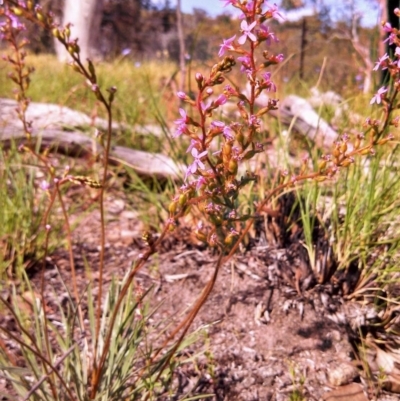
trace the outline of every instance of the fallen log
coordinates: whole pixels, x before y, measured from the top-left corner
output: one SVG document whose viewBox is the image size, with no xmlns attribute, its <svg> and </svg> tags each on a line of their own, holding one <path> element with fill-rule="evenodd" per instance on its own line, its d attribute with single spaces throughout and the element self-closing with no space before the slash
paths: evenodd
<svg viewBox="0 0 400 401">
<path fill-rule="evenodd" d="M 32 138 L 39 143 L 41 149 L 47 148 L 70 156 L 79 157 L 96 156 L 102 154 L 103 149 L 97 140 L 81 131 L 95 128 L 104 132 L 107 128 L 107 121 L 100 118 L 91 118 L 85 114 L 60 105 L 31 102 L 26 113 L 26 120 L 32 122 L 33 127 Z M 110 152 L 109 163 L 121 163 L 130 167 L 138 174 L 142 176 L 150 176 L 159 179 L 180 179 L 184 166 L 176 163 L 167 156 L 119 146 L 113 146 Z M 9 147 L 12 141 L 19 143 L 26 140 L 23 130 L 22 122 L 17 118 L 16 112 L 17 102 L 11 99 L 0 98 L 0 140 L 5 148 Z M 161 128 L 153 125 L 140 127 L 127 127 L 114 122 L 112 130 L 125 129 L 130 129 L 142 135 L 162 136 Z"/>
<path fill-rule="evenodd" d="M 98 117 L 92 118 L 83 113 L 58 105 L 32 102 L 27 109 L 26 117 L 36 129 L 33 133 L 33 137 L 39 140 L 42 147 L 47 147 L 72 156 L 94 154 L 100 154 L 103 150 L 97 141 L 80 131 L 92 127 L 105 131 L 107 126 L 107 121 Z M 295 131 L 311 140 L 318 146 L 322 148 L 330 148 L 339 135 L 314 110 L 308 101 L 295 95 L 290 95 L 279 103 L 279 109 L 271 111 L 271 115 L 280 120 L 282 124 L 290 126 Z M 179 165 L 167 156 L 118 146 L 114 146 L 111 150 L 109 162 L 114 163 L 123 163 L 133 168 L 139 175 L 160 178 L 168 178 L 177 179 L 182 176 L 184 165 Z M 20 141 L 24 140 L 21 121 L 17 119 L 15 111 L 18 103 L 13 100 L 0 98 L 0 141 L 7 143 L 11 140 Z M 158 137 L 162 136 L 162 129 L 156 125 L 128 127 L 114 122 L 113 129 L 130 129 L 141 135 L 152 135 Z M 261 103 L 268 100 L 261 97 L 256 100 Z"/>
<path fill-rule="evenodd" d="M 176 164 L 172 159 L 167 156 L 161 154 L 148 152 L 117 146 L 112 146 L 110 151 L 109 162 L 113 164 L 119 163 L 129 166 L 140 176 L 150 176 L 159 179 L 172 179 L 176 180 L 182 177 L 182 172 L 185 166 Z M 39 143 L 41 149 L 49 148 L 51 150 L 74 157 L 86 157 L 91 156 L 96 157 L 102 153 L 103 149 L 101 145 L 94 139 L 85 134 L 76 132 L 70 132 L 54 129 L 48 129 L 43 131 L 33 131 L 32 138 Z M 3 148 L 9 148 L 12 141 L 19 143 L 23 143 L 26 139 L 25 135 L 19 130 L 15 128 L 10 127 L 0 130 L 0 140 L 3 144 Z"/>
<path fill-rule="evenodd" d="M 279 103 L 279 109 L 270 111 L 271 115 L 280 120 L 282 124 L 292 127 L 293 130 L 314 142 L 318 147 L 325 148 L 331 148 L 338 135 L 336 131 L 328 125 L 329 124 L 318 115 L 307 100 L 295 95 L 289 95 Z"/>
<path fill-rule="evenodd" d="M 93 127 L 106 132 L 108 125 L 107 120 L 99 117 L 90 117 L 86 114 L 61 105 L 36 102 L 31 102 L 26 112 L 26 120 L 32 122 L 32 126 L 41 130 L 53 129 L 74 131 L 76 130 L 80 131 Z M 22 129 L 22 123 L 16 116 L 16 108 L 18 105 L 14 99 L 0 98 L 0 127 L 4 127 L 11 126 Z M 130 126 L 117 122 L 113 122 L 112 127 L 113 131 L 124 130 L 134 130 L 137 134 L 145 136 L 150 135 L 160 137 L 163 135 L 161 127 L 155 124 Z"/>
</svg>

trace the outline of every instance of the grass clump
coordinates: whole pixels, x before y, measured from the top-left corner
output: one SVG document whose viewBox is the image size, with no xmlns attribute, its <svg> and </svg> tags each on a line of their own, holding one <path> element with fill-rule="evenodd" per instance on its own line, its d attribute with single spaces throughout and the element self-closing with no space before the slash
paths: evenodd
<svg viewBox="0 0 400 401">
<path fill-rule="evenodd" d="M 21 277 L 22 273 L 43 256 L 44 239 L 45 237 L 41 227 L 42 216 L 45 210 L 46 195 L 38 186 L 38 167 L 31 163 L 31 158 L 24 157 L 12 143 L 11 149 L 5 150 L 0 148 L 0 210 L 0 246 L 2 250 L 0 254 L 0 279 L 4 280 L 6 275 Z"/>
</svg>

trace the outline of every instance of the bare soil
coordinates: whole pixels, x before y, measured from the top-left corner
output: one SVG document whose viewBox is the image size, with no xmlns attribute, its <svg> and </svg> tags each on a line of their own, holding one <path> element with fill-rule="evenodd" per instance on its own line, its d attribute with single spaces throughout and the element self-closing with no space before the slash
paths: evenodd
<svg viewBox="0 0 400 401">
<path fill-rule="evenodd" d="M 175 373 L 180 387 L 170 400 L 181 399 L 182 394 L 212 394 L 211 400 L 243 401 L 286 400 L 363 400 L 374 399 L 375 385 L 367 380 L 356 357 L 357 335 L 343 316 L 350 304 L 356 308 L 356 302 L 345 301 L 342 281 L 332 279 L 329 284 L 319 285 L 311 275 L 308 260 L 299 239 L 295 236 L 282 247 L 267 240 L 268 235 L 261 229 L 255 231 L 255 237 L 234 259 L 223 266 L 211 295 L 194 322 L 192 329 L 204 328 L 203 337 L 186 352 L 207 349 L 190 364 L 186 364 Z M 181 226 L 165 241 L 161 250 L 137 276 L 136 282 L 143 290 L 152 287 L 154 305 L 162 303 L 153 318 L 179 322 L 183 312 L 193 305 L 213 273 L 217 255 L 192 241 L 189 227 Z M 106 265 L 104 283 L 108 284 L 113 276 L 122 277 L 143 250 L 141 238 L 143 226 L 124 194 L 115 192 L 106 199 L 107 221 Z M 74 252 L 77 269 L 79 291 L 85 291 L 88 281 L 85 271 L 85 261 L 92 266 L 91 280 L 95 289 L 99 279 L 98 270 L 100 228 L 98 211 L 94 210 L 80 217 L 74 232 Z M 53 303 L 51 297 L 65 297 L 65 290 L 59 281 L 56 266 L 71 289 L 71 275 L 67 252 L 61 248 L 49 256 L 45 274 L 49 309 Z M 40 266 L 29 271 L 33 286 L 40 288 Z M 398 400 L 397 396 L 381 391 L 378 400 Z M 0 316 L 0 325 L 12 326 L 11 316 Z M 84 189 L 75 190 L 70 197 L 79 196 Z M 346 369 L 351 372 L 346 379 Z"/>
</svg>

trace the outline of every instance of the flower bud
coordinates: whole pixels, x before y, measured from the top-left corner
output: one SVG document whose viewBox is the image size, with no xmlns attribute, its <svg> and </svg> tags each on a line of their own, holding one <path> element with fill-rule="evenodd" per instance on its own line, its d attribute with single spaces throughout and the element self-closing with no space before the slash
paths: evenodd
<svg viewBox="0 0 400 401">
<path fill-rule="evenodd" d="M 223 221 L 221 217 L 222 216 L 216 215 L 210 215 L 209 217 L 211 222 L 216 226 L 220 226 L 221 225 Z"/>
<path fill-rule="evenodd" d="M 88 63 L 88 68 L 91 75 L 91 77 L 95 83 L 97 80 L 96 75 L 95 68 L 91 60 L 89 59 L 87 59 Z"/>
<path fill-rule="evenodd" d="M 254 157 L 255 154 L 257 153 L 259 153 L 254 150 L 249 150 L 249 151 L 245 153 L 242 160 L 249 160 Z"/>
<path fill-rule="evenodd" d="M 178 202 L 181 207 L 183 207 L 186 203 L 188 199 L 187 194 L 181 194 L 179 197 Z"/>
<path fill-rule="evenodd" d="M 341 162 L 341 166 L 343 167 L 347 167 L 351 164 L 354 163 L 354 159 L 352 158 L 348 158 L 346 159 Z"/>
<path fill-rule="evenodd" d="M 52 34 L 55 38 L 60 39 L 61 39 L 61 34 L 58 28 L 53 28 L 52 30 Z"/>
<path fill-rule="evenodd" d="M 68 53 L 71 55 L 73 55 L 75 53 L 75 49 L 73 45 L 68 45 L 67 48 Z"/>
<path fill-rule="evenodd" d="M 216 106 L 220 106 L 226 103 L 227 99 L 227 97 L 223 94 L 222 94 L 216 99 L 215 104 Z"/>
<path fill-rule="evenodd" d="M 238 164 L 236 160 L 232 159 L 229 161 L 228 170 L 232 175 L 236 175 L 238 170 Z"/>
<path fill-rule="evenodd" d="M 174 201 L 170 203 L 168 207 L 168 211 L 172 214 L 175 214 L 178 205 L 177 202 Z"/>
<path fill-rule="evenodd" d="M 362 155 L 366 155 L 370 154 L 371 150 L 371 146 L 367 146 L 367 147 L 360 151 L 359 153 Z"/>
<path fill-rule="evenodd" d="M 45 21 L 45 17 L 42 12 L 38 11 L 37 13 L 36 11 L 36 15 L 37 19 L 41 22 L 44 22 Z"/>
<path fill-rule="evenodd" d="M 388 137 L 384 138 L 383 138 L 378 141 L 377 142 L 378 145 L 382 145 L 394 139 L 394 137 L 391 133 Z"/>
<path fill-rule="evenodd" d="M 66 39 L 69 39 L 71 33 L 70 29 L 70 25 L 68 24 L 67 24 L 64 30 L 64 34 Z"/>
<path fill-rule="evenodd" d="M 232 148 L 232 144 L 228 142 L 225 142 L 222 148 L 222 155 L 223 161 L 224 163 L 228 163 L 231 158 Z"/>
<path fill-rule="evenodd" d="M 318 170 L 321 171 L 325 170 L 325 169 L 327 165 L 327 161 L 325 160 L 320 160 L 318 164 Z"/>
<path fill-rule="evenodd" d="M 203 242 L 207 242 L 207 237 L 205 233 L 199 230 L 196 230 L 195 233 L 196 238 L 201 241 Z"/>
<path fill-rule="evenodd" d="M 231 234 L 230 234 L 225 238 L 224 243 L 224 244 L 229 246 L 230 245 L 231 245 L 233 241 L 233 237 L 235 237 Z"/>
<path fill-rule="evenodd" d="M 339 147 L 339 149 L 341 153 L 345 153 L 347 150 L 347 144 L 346 142 L 342 142 Z"/>
<path fill-rule="evenodd" d="M 239 144 L 243 145 L 245 139 L 244 135 L 242 131 L 239 131 L 237 135 L 236 134 L 236 138 Z"/>
<path fill-rule="evenodd" d="M 12 7 L 11 10 L 12 11 L 14 15 L 19 16 L 21 16 L 23 13 L 22 9 L 18 7 Z"/>
<path fill-rule="evenodd" d="M 196 73 L 195 76 L 196 81 L 198 85 L 198 88 L 201 89 L 202 89 L 204 81 L 204 78 L 202 74 L 200 73 Z"/>
<path fill-rule="evenodd" d="M 69 66 L 76 72 L 81 73 L 81 71 L 78 65 L 74 62 L 70 62 L 69 64 L 68 62 L 68 66 Z"/>
</svg>

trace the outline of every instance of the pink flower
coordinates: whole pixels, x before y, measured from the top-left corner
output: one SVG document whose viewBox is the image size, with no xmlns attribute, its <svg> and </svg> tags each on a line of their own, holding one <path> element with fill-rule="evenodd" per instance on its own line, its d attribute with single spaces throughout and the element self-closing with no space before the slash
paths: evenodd
<svg viewBox="0 0 400 401">
<path fill-rule="evenodd" d="M 189 119 L 184 109 L 180 108 L 179 107 L 179 112 L 181 116 L 181 118 L 174 121 L 175 124 L 179 125 L 183 124 L 187 124 L 189 121 Z"/>
<path fill-rule="evenodd" d="M 197 141 L 193 139 L 192 138 L 189 146 L 187 150 L 186 149 L 186 153 L 190 152 L 193 149 L 197 143 Z"/>
<path fill-rule="evenodd" d="M 234 139 L 233 131 L 229 126 L 225 126 L 223 130 L 223 135 L 227 141 L 233 141 Z"/>
<path fill-rule="evenodd" d="M 188 128 L 186 124 L 181 124 L 176 128 L 175 135 L 174 133 L 173 138 L 175 138 L 183 134 L 189 134 L 189 132 Z"/>
<path fill-rule="evenodd" d="M 394 30 L 393 29 L 390 23 L 388 22 L 387 22 L 383 24 L 382 27 L 385 32 L 390 33 Z"/>
<path fill-rule="evenodd" d="M 269 72 L 263 72 L 265 73 L 261 73 L 261 75 L 264 81 L 262 82 L 261 86 L 262 88 L 267 90 L 268 91 L 276 92 L 276 85 L 272 82 L 271 77 L 271 73 Z"/>
<path fill-rule="evenodd" d="M 222 133 L 225 126 L 225 123 L 224 123 L 220 121 L 216 120 L 211 122 L 211 126 L 213 130 L 213 134 L 217 134 Z"/>
<path fill-rule="evenodd" d="M 198 190 L 203 186 L 207 184 L 207 183 L 206 179 L 202 176 L 201 176 L 197 179 L 196 184 L 196 190 Z"/>
<path fill-rule="evenodd" d="M 178 126 L 174 135 L 172 136 L 175 138 L 183 134 L 187 134 L 188 132 L 188 128 L 186 124 L 189 122 L 190 122 L 190 118 L 187 115 L 184 109 L 180 108 L 179 111 L 181 118 L 174 121 L 175 124 L 178 125 Z"/>
<path fill-rule="evenodd" d="M 49 190 L 50 186 L 49 182 L 45 181 L 47 180 L 42 180 L 39 186 L 43 191 L 45 191 Z"/>
<path fill-rule="evenodd" d="M 223 7 L 225 7 L 229 5 L 234 5 L 236 4 L 236 0 L 221 0 L 219 1 L 224 1 L 225 3 Z"/>
<path fill-rule="evenodd" d="M 269 44 L 270 46 L 271 40 L 278 42 L 278 40 L 273 32 L 270 32 L 268 27 L 262 24 L 260 24 L 260 28 L 258 32 L 258 37 L 260 41 L 263 40 L 265 40 L 268 46 Z"/>
<path fill-rule="evenodd" d="M 265 3 L 268 8 L 269 8 L 266 14 L 268 16 L 271 18 L 273 18 L 279 20 L 285 20 L 285 18 L 278 10 L 278 6 L 275 4 L 272 6 Z"/>
<path fill-rule="evenodd" d="M 378 67 L 382 67 L 382 70 L 387 69 L 387 65 L 386 60 L 390 58 L 389 57 L 387 53 L 385 55 L 378 59 L 374 68 L 373 67 L 373 71 L 376 71 L 380 68 Z M 397 50 L 399 48 L 396 48 L 396 52 Z"/>
<path fill-rule="evenodd" d="M 370 102 L 371 105 L 375 103 L 378 104 L 380 104 L 382 100 L 385 96 L 385 94 L 388 90 L 387 88 L 383 87 L 381 87 L 373 97 Z"/>
<path fill-rule="evenodd" d="M 390 34 L 389 35 L 388 37 L 383 43 L 389 42 L 389 45 L 392 45 L 394 42 L 396 38 L 396 34 L 393 31 L 393 29 L 390 23 L 386 22 L 386 23 L 382 25 L 383 31 L 384 31 Z"/>
<path fill-rule="evenodd" d="M 284 58 L 283 54 L 278 54 L 280 55 L 271 55 L 273 56 L 269 57 L 269 62 L 270 60 L 271 64 L 277 64 L 281 63 L 284 59 Z"/>
<path fill-rule="evenodd" d="M 220 45 L 220 49 L 218 55 L 220 57 L 228 50 L 235 50 L 233 43 L 236 37 L 236 35 L 234 35 L 234 36 L 226 40 L 224 39 L 222 44 Z"/>
<path fill-rule="evenodd" d="M 214 103 L 216 106 L 220 106 L 226 103 L 227 102 L 227 98 L 226 95 L 222 94 L 220 95 L 219 95 L 217 99 L 216 99 Z"/>
<path fill-rule="evenodd" d="M 255 35 L 251 32 L 256 25 L 258 21 L 255 21 L 249 25 L 248 24 L 246 20 L 241 21 L 241 28 L 242 36 L 238 39 L 238 43 L 242 45 L 246 42 L 247 38 L 252 41 L 255 42 L 257 39 Z"/>
<path fill-rule="evenodd" d="M 229 96 L 233 96 L 237 95 L 237 91 L 233 88 L 232 87 L 231 85 L 226 85 L 224 88 L 224 92 L 228 94 Z"/>
<path fill-rule="evenodd" d="M 204 170 L 205 166 L 201 159 L 202 158 L 208 154 L 207 150 L 202 152 L 199 154 L 198 150 L 194 147 L 191 151 L 191 153 L 194 158 L 194 160 L 192 164 L 188 166 L 185 177 L 185 181 L 190 174 L 194 174 L 198 169 L 199 168 Z"/>
<path fill-rule="evenodd" d="M 242 65 L 240 71 L 242 72 L 246 72 L 250 70 L 251 70 L 251 60 L 249 56 L 241 56 L 243 57 L 239 57 L 236 59 L 242 63 Z"/>
</svg>

